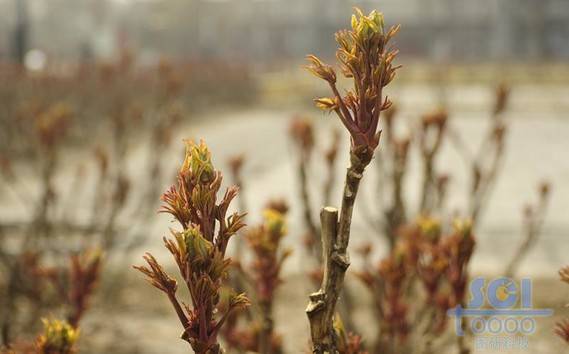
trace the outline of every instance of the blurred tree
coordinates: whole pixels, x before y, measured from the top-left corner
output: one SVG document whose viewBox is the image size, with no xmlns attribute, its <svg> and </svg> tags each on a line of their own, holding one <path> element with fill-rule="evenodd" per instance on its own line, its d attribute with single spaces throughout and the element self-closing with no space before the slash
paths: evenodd
<svg viewBox="0 0 569 354">
<path fill-rule="evenodd" d="M 15 0 L 16 20 L 15 28 L 14 30 L 12 47 L 13 45 L 13 57 L 16 62 L 20 64 L 23 64 L 28 45 L 29 26 L 28 13 L 27 0 Z"/>
</svg>

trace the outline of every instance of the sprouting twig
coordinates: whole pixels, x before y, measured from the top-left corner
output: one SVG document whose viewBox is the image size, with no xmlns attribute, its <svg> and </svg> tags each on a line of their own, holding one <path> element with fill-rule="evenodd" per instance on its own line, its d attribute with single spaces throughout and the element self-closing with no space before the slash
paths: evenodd
<svg viewBox="0 0 569 354">
<path fill-rule="evenodd" d="M 539 191 L 539 199 L 538 203 L 535 207 L 527 206 L 524 211 L 525 236 L 505 269 L 505 273 L 507 277 L 513 277 L 522 262 L 529 252 L 535 245 L 541 234 L 546 215 L 550 192 L 550 186 L 547 182 L 543 182 L 540 186 Z"/>
<path fill-rule="evenodd" d="M 178 175 L 177 184 L 171 187 L 162 197 L 164 204 L 161 211 L 173 215 L 183 229 L 179 232 L 171 229 L 172 239 L 163 238 L 165 246 L 173 256 L 189 293 L 191 307 L 187 305 L 182 306 L 176 296 L 177 282 L 168 275 L 152 255 L 148 254 L 144 257 L 148 266 L 140 266 L 134 267 L 147 276 L 147 280 L 154 286 L 166 294 L 175 310 L 183 327 L 182 339 L 188 342 L 196 354 L 217 354 L 223 352 L 217 338 L 221 328 L 233 311 L 248 306 L 249 301 L 244 294 L 238 294 L 232 291 L 223 312 L 220 306 L 220 295 L 221 287 L 226 278 L 231 261 L 225 256 L 229 240 L 244 226 L 243 219 L 244 214 L 235 213 L 227 217 L 229 205 L 237 195 L 238 189 L 234 186 L 228 188 L 220 201 L 217 200 L 222 181 L 222 173 L 214 168 L 209 150 L 203 141 L 199 145 L 186 141 L 186 156 Z"/>
<path fill-rule="evenodd" d="M 324 274 L 320 290 L 310 295 L 310 301 L 306 311 L 310 322 L 313 353 L 335 353 L 339 351 L 338 333 L 333 326 L 337 302 L 343 287 L 345 273 L 349 265 L 347 250 L 350 238 L 350 232 L 353 210 L 360 183 L 366 166 L 371 162 L 375 150 L 379 144 L 380 132 L 378 128 L 380 113 L 391 106 L 391 102 L 382 95 L 383 89 L 392 81 L 398 68 L 392 64 L 398 52 L 388 47 L 388 42 L 398 31 L 398 25 L 385 32 L 383 14 L 373 10 L 367 17 L 356 7 L 356 14 L 352 18 L 352 29 L 338 32 L 335 37 L 339 45 L 337 56 L 344 76 L 354 79 L 354 89 L 342 97 L 336 86 L 336 71 L 312 55 L 307 57 L 311 64 L 308 68 L 314 75 L 326 81 L 332 90 L 333 97 L 315 99 L 317 105 L 322 109 L 335 112 L 351 136 L 350 163 L 347 170 L 340 213 L 335 208 L 325 207 L 321 213 Z"/>
</svg>

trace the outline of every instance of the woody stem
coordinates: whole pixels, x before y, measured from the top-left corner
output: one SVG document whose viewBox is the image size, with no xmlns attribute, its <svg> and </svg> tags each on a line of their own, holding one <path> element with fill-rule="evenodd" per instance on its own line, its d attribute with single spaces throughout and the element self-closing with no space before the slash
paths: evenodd
<svg viewBox="0 0 569 354">
<path fill-rule="evenodd" d="M 337 209 L 330 207 L 323 208 L 321 212 L 321 231 L 324 265 L 324 275 L 320 290 L 310 295 L 310 301 L 306 310 L 310 322 L 311 334 L 313 345 L 313 353 L 317 354 L 330 353 L 337 354 L 337 340 L 333 325 L 333 320 L 336 310 L 336 305 L 343 287 L 345 273 L 349 265 L 349 258 L 347 252 L 350 234 L 350 229 L 354 205 L 360 182 L 365 168 L 369 163 L 373 154 L 372 150 L 367 148 L 357 148 L 351 151 L 351 163 L 347 171 L 342 203 L 339 219 Z"/>
</svg>

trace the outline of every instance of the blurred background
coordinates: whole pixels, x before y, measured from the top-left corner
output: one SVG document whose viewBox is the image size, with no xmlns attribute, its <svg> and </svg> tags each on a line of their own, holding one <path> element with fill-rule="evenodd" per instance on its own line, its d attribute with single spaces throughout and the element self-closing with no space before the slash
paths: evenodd
<svg viewBox="0 0 569 354">
<path fill-rule="evenodd" d="M 323 55 L 333 55 L 334 45 L 330 34 L 346 22 L 345 13 L 356 5 L 367 8 L 380 6 L 391 23 L 401 23 L 405 29 L 398 39 L 398 45 L 407 60 L 414 59 L 429 61 L 450 60 L 454 62 L 485 63 L 503 60 L 519 62 L 534 61 L 561 62 L 569 57 L 567 18 L 567 3 L 562 0 L 537 1 L 533 0 L 486 0 L 474 3 L 466 0 L 416 0 L 354 1 L 332 0 L 311 1 L 245 0 L 241 1 L 219 0 L 191 0 L 187 1 L 131 0 L 55 0 L 51 1 L 31 0 L 2 0 L 0 4 L 2 11 L 2 58 L 22 60 L 29 50 L 37 49 L 43 52 L 52 60 L 71 62 L 112 58 L 119 47 L 126 46 L 137 53 L 140 64 L 151 63 L 164 56 L 192 59 L 231 60 L 269 67 L 297 62 L 308 52 L 317 52 Z"/>
<path fill-rule="evenodd" d="M 171 225 L 169 216 L 157 213 L 160 196 L 172 182 L 183 157 L 183 138 L 204 139 L 212 149 L 214 165 L 224 173 L 225 182 L 242 185 L 239 209 L 248 210 L 247 223 L 255 226 L 261 219 L 261 210 L 270 198 L 282 197 L 290 204 L 288 235 L 283 242 L 295 251 L 284 267 L 285 282 L 276 308 L 276 326 L 283 335 L 301 339 L 285 343 L 286 353 L 300 353 L 308 337 L 304 308 L 313 286 L 307 279 L 306 208 L 312 209 L 314 222 L 324 201 L 340 203 L 343 173 L 348 157 L 348 139 L 337 118 L 314 109 L 312 98 L 328 95 L 328 87 L 303 69 L 306 54 L 315 54 L 331 65 L 335 60 L 334 32 L 348 27 L 353 6 L 383 11 L 387 25 L 402 24 L 393 45 L 400 50 L 397 62 L 404 65 L 386 92 L 397 106 L 395 133 L 400 141 L 411 141 L 402 183 L 408 223 L 422 215 L 426 157 L 419 138 L 433 114 L 444 114 L 445 134 L 436 155 L 431 181 L 438 201 L 431 212 L 446 224 L 455 216 L 472 216 L 479 203 L 476 226 L 477 248 L 471 264 L 472 273 L 496 276 L 515 269 L 516 276 L 530 276 L 540 283 L 535 292 L 540 305 L 560 308 L 569 294 L 556 280 L 556 271 L 568 261 L 569 203 L 569 120 L 569 2 L 565 0 L 397 0 L 366 1 L 328 0 L 0 0 L 0 233 L 2 324 L 3 344 L 38 332 L 40 315 L 55 313 L 53 296 L 36 278 L 50 268 L 66 267 L 65 256 L 102 248 L 105 255 L 97 290 L 82 326 L 82 353 L 181 353 L 186 351 L 175 316 L 164 299 L 129 268 L 150 250 L 169 268 L 175 264 L 160 241 Z M 388 146 L 368 169 L 356 207 L 351 252 L 371 241 L 374 261 L 386 255 L 390 247 L 383 224 L 389 221 L 391 163 Z M 533 352 L 558 353 L 559 343 L 549 337 L 554 320 L 542 320 Z M 309 125 L 314 145 L 308 162 L 295 140 L 291 120 Z M 340 131 L 338 161 L 330 168 L 324 156 L 334 143 L 334 131 Z M 355 318 L 364 332 L 371 315 L 363 308 Z M 331 173 L 338 175 L 326 196 L 321 192 Z M 354 255 L 353 270 L 365 265 Z M 251 256 L 245 249 L 241 260 L 246 265 Z M 308 189 L 310 198 L 305 198 L 301 190 Z M 302 167 L 308 176 L 298 176 Z"/>
</svg>

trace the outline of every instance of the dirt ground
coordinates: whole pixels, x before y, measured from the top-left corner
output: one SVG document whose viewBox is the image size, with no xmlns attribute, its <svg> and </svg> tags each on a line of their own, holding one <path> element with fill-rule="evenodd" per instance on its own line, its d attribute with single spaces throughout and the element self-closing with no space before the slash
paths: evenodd
<svg viewBox="0 0 569 354">
<path fill-rule="evenodd" d="M 89 333 L 88 339 L 82 342 L 82 352 L 97 354 L 107 353 L 174 354 L 188 353 L 188 345 L 179 338 L 181 328 L 177 319 L 166 298 L 142 281 L 139 275 L 130 271 L 123 284 L 120 297 L 111 303 L 100 299 L 83 324 L 83 333 Z M 489 354 L 506 353 L 558 354 L 569 352 L 565 344 L 552 333 L 556 321 L 569 316 L 569 310 L 564 306 L 569 300 L 569 287 L 555 279 L 538 278 L 533 280 L 534 308 L 554 309 L 554 317 L 537 318 L 536 333 L 527 337 L 528 348 L 513 350 L 474 350 L 473 353 Z M 286 353 L 293 354 L 306 352 L 308 340 L 308 322 L 304 312 L 309 294 L 312 290 L 304 276 L 288 276 L 279 291 L 276 304 L 276 330 L 283 335 Z M 352 276 L 349 283 L 358 305 L 354 316 L 358 332 L 362 334 L 365 342 L 374 342 L 376 325 L 368 292 Z M 452 327 L 447 333 L 443 340 L 453 343 Z M 446 353 L 455 353 L 456 349 L 452 344 Z M 474 346 L 474 339 L 470 338 L 469 342 Z"/>
</svg>

